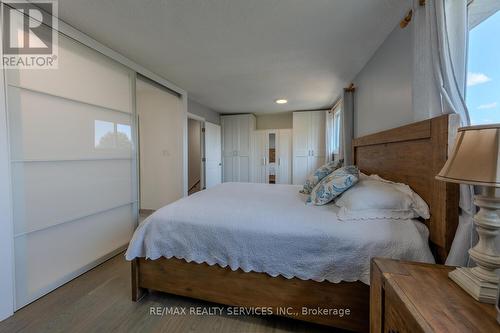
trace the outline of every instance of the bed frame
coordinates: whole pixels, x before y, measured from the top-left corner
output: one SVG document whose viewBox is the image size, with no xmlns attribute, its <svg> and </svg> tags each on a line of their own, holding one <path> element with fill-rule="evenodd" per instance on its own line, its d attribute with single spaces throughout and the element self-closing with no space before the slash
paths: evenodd
<svg viewBox="0 0 500 333">
<path fill-rule="evenodd" d="M 249 307 L 271 307 L 272 313 L 297 319 L 360 332 L 369 332 L 369 286 L 359 282 L 344 282 L 338 283 L 306 281 L 295 278 L 272 277 L 264 273 L 234 271 L 214 265 L 190 263 L 175 258 L 151 260 L 140 258 L 132 261 L 132 300 L 139 301 L 148 289 L 234 306 Z M 444 262 L 450 248 L 458 222 L 458 185 L 438 181 L 434 178 L 446 161 L 449 142 L 449 131 L 458 124 L 454 117 L 446 115 L 355 139 L 353 145 L 355 164 L 365 173 L 373 173 L 390 180 L 406 183 L 428 203 L 431 211 L 431 219 L 424 222 L 430 230 L 430 245 L 438 262 Z M 319 309 L 349 309 L 349 315 L 323 315 L 315 313 Z M 305 308 L 311 312 L 305 313 L 301 312 Z"/>
</svg>

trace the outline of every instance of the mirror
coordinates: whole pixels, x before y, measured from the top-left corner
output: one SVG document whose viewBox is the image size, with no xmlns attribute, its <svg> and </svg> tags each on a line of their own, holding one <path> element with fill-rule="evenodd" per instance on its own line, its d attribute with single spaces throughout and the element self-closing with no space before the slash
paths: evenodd
<svg viewBox="0 0 500 333">
<path fill-rule="evenodd" d="M 269 159 L 268 172 L 269 176 L 268 183 L 271 184 L 275 184 L 276 182 L 276 174 L 275 170 L 276 166 L 276 134 L 274 133 L 269 133 L 269 142 L 268 161 Z"/>
</svg>

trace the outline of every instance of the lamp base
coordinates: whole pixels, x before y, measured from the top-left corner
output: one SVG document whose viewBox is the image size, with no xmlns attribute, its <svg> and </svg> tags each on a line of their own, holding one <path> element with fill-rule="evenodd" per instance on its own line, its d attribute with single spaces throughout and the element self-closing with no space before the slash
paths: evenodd
<svg viewBox="0 0 500 333">
<path fill-rule="evenodd" d="M 499 286 L 497 282 L 497 284 L 486 281 L 481 279 L 472 273 L 471 268 L 460 267 L 449 273 L 449 277 L 476 300 L 485 303 L 495 304 Z"/>
</svg>

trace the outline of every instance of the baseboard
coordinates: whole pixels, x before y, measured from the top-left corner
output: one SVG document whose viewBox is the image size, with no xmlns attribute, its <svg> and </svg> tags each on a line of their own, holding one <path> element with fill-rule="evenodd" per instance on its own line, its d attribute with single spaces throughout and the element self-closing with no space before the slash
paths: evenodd
<svg viewBox="0 0 500 333">
<path fill-rule="evenodd" d="M 140 209 L 139 212 L 140 215 L 149 215 L 153 214 L 156 210 L 152 209 Z"/>
<path fill-rule="evenodd" d="M 69 282 L 83 274 L 87 272 L 101 264 L 114 257 L 127 249 L 128 243 L 121 246 L 105 255 L 74 271 L 57 280 L 41 290 L 29 299 L 27 303 L 21 307 L 17 307 L 17 303 L 15 306 L 15 312 L 30 304 L 40 298 L 46 295 Z"/>
</svg>

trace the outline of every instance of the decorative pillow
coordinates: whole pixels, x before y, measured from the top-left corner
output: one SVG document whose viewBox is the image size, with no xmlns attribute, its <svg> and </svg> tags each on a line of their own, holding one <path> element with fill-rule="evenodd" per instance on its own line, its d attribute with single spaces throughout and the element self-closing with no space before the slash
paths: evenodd
<svg viewBox="0 0 500 333">
<path fill-rule="evenodd" d="M 337 169 L 323 179 L 314 187 L 307 202 L 316 205 L 325 205 L 358 182 L 359 176 L 359 169 L 355 166 L 347 166 Z"/>
<path fill-rule="evenodd" d="M 422 217 L 426 219 L 430 217 L 428 206 L 422 198 L 412 191 L 410 187 L 404 184 L 391 182 L 383 179 L 376 175 L 369 176 L 361 175 L 359 183 L 336 200 L 335 204 L 341 208 L 338 213 L 338 217 L 342 220 L 349 219 L 374 219 L 379 218 L 406 219 L 418 217 Z"/>
<path fill-rule="evenodd" d="M 303 186 L 303 189 L 299 193 L 310 194 L 314 187 L 325 177 L 334 171 L 342 166 L 342 161 L 333 161 L 324 165 L 319 168 L 312 174 L 308 178 Z"/>
</svg>

